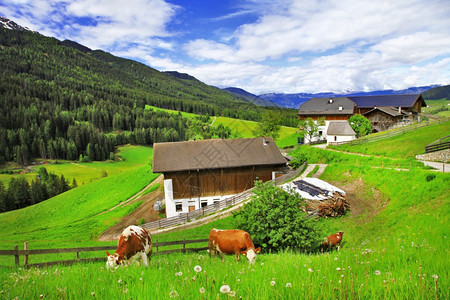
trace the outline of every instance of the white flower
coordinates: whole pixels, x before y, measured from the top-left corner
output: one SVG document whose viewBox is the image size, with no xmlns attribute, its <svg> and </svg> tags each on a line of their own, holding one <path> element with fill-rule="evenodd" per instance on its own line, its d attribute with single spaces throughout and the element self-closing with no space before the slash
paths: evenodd
<svg viewBox="0 0 450 300">
<path fill-rule="evenodd" d="M 176 290 L 172 290 L 169 294 L 170 298 L 178 297 L 178 294 Z"/>
<path fill-rule="evenodd" d="M 236 294 L 236 292 L 234 291 L 232 291 L 228 294 L 232 297 L 234 297 Z"/>
<path fill-rule="evenodd" d="M 263 264 L 265 263 L 261 263 L 261 266 L 265 265 Z"/>
<path fill-rule="evenodd" d="M 432 276 L 436 281 L 438 279 L 438 275 L 437 274 L 433 274 Z"/>
<path fill-rule="evenodd" d="M 382 273 L 378 270 L 376 270 L 375 272 L 375 276 L 376 274 L 377 276 L 381 274 Z"/>
<path fill-rule="evenodd" d="M 313 271 L 310 267 L 308 270 L 309 272 L 313 272 Z"/>
<path fill-rule="evenodd" d="M 286 288 L 291 288 L 292 286 L 292 284 L 290 283 L 286 283 Z"/>
<path fill-rule="evenodd" d="M 335 269 L 338 271 L 341 271 L 341 268 L 339 267 Z"/>
<path fill-rule="evenodd" d="M 224 285 L 220 288 L 220 292 L 226 294 L 230 293 L 230 290 L 231 292 L 230 286 L 226 285 Z"/>
<path fill-rule="evenodd" d="M 271 281 L 270 284 L 271 286 L 275 286 L 276 282 L 275 281 Z"/>
<path fill-rule="evenodd" d="M 200 292 L 201 294 L 205 293 L 205 288 L 203 287 L 200 288 Z"/>
<path fill-rule="evenodd" d="M 122 279 L 119 279 L 118 282 L 119 285 L 122 281 Z"/>
<path fill-rule="evenodd" d="M 181 271 L 176 273 L 175 272 L 175 276 L 182 276 L 183 274 Z"/>
<path fill-rule="evenodd" d="M 337 261 L 338 259 L 339 258 L 335 257 L 334 260 Z"/>
<path fill-rule="evenodd" d="M 91 296 L 95 297 L 93 296 L 95 296 L 95 292 L 91 292 Z"/>
<path fill-rule="evenodd" d="M 140 277 L 139 280 L 142 281 L 143 279 L 144 278 Z"/>
<path fill-rule="evenodd" d="M 197 272 L 197 273 L 202 271 L 202 270 L 201 266 L 198 265 L 194 267 L 194 271 Z"/>
</svg>

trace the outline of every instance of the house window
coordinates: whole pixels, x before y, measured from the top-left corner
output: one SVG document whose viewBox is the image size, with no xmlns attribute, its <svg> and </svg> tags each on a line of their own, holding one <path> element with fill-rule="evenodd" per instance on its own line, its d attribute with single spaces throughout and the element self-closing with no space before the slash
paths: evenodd
<svg viewBox="0 0 450 300">
<path fill-rule="evenodd" d="M 220 199 L 217 198 L 217 199 L 212 200 L 214 201 L 214 203 L 220 202 Z"/>
<path fill-rule="evenodd" d="M 339 106 L 339 111 L 342 111 L 343 110 L 343 106 Z"/>
<path fill-rule="evenodd" d="M 203 207 L 207 206 L 207 200 L 203 200 L 201 203 L 201 207 Z"/>
<path fill-rule="evenodd" d="M 337 136 L 334 136 L 334 141 L 337 141 Z"/>
<path fill-rule="evenodd" d="M 182 212 L 182 204 L 180 203 L 175 205 L 176 211 L 177 212 Z"/>
<path fill-rule="evenodd" d="M 323 135 L 323 131 L 320 131 L 318 132 L 320 137 L 321 136 Z"/>
</svg>

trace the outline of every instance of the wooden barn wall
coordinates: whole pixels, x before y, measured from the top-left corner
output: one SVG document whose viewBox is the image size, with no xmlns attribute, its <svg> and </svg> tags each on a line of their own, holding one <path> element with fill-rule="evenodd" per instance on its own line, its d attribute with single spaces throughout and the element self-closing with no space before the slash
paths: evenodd
<svg viewBox="0 0 450 300">
<path fill-rule="evenodd" d="M 194 198 L 218 195 L 227 195 L 239 193 L 252 187 L 256 179 L 264 181 L 272 180 L 272 171 L 280 171 L 283 167 L 278 166 L 266 167 L 238 168 L 214 170 L 209 170 L 178 172 L 164 173 L 164 179 L 172 179 L 174 199 Z"/>
<path fill-rule="evenodd" d="M 378 110 L 371 113 L 365 115 L 368 120 L 372 123 L 374 129 L 378 131 L 383 131 L 387 130 L 397 123 L 401 121 L 401 117 L 395 117 L 387 114 Z"/>
</svg>

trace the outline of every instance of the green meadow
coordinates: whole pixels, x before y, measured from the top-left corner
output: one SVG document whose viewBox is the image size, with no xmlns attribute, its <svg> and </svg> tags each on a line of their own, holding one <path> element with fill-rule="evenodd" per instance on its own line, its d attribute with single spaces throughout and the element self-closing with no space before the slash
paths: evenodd
<svg viewBox="0 0 450 300">
<path fill-rule="evenodd" d="M 247 138 L 256 137 L 253 133 L 257 126 L 257 122 L 231 118 L 225 117 L 217 117 L 211 116 L 212 126 L 217 126 L 221 124 L 230 128 L 232 133 L 233 138 Z M 290 147 L 296 145 L 299 137 L 298 128 L 283 126 L 280 132 L 280 135 L 276 141 L 279 148 L 283 148 Z M 185 117 L 192 118 L 198 116 L 196 114 L 164 109 L 152 106 L 146 105 L 146 109 L 161 110 L 168 112 L 177 114 L 181 112 L 181 115 Z"/>
<path fill-rule="evenodd" d="M 450 117 L 450 100 L 448 99 L 442 98 L 444 99 L 434 100 L 428 100 L 426 101 L 427 107 L 422 108 L 422 112 L 426 113 L 435 114 L 441 117 Z"/>
<path fill-rule="evenodd" d="M 450 212 L 450 174 L 429 170 L 413 159 L 409 149 L 400 150 L 395 144 L 412 145 L 416 141 L 420 146 L 411 146 L 420 149 L 424 141 L 437 128 L 429 128 L 418 136 L 414 132 L 405 134 L 402 141 L 384 140 L 393 147 L 386 147 L 382 154 L 364 156 L 303 146 L 297 147 L 289 154 L 294 157 L 306 155 L 308 163 L 324 163 L 328 164 L 321 178 L 347 191 L 347 197 L 352 209 L 343 217 L 318 220 L 325 236 L 342 230 L 344 234 L 341 251 L 302 253 L 286 250 L 280 253 L 261 252 L 254 265 L 249 265 L 244 256 L 238 264 L 234 255 L 226 256 L 224 263 L 217 257 L 210 258 L 206 251 L 188 254 L 154 255 L 148 268 L 132 266 L 109 271 L 104 268 L 104 263 L 82 263 L 71 266 L 56 266 L 42 269 L 0 268 L 1 297 L 23 299 L 43 298 L 54 299 L 88 298 L 117 299 L 163 299 L 174 297 L 185 299 L 232 299 L 236 298 L 285 299 L 449 299 L 448 224 Z M 131 207 L 100 214 L 150 183 L 154 175 L 146 162 L 141 166 L 97 180 L 34 206 L 17 211 L 0 214 L 0 221 L 4 224 L 0 240 L 2 249 L 11 249 L 13 245 L 29 240 L 31 249 L 105 245 L 113 245 L 113 242 L 99 242 L 95 239 L 102 231 L 114 223 L 114 219 L 131 211 Z M 205 239 L 211 228 L 235 228 L 234 218 L 230 216 L 202 226 L 153 236 L 158 242 L 188 239 Z M 12 257 L 0 257 L 0 265 L 13 265 Z"/>
</svg>

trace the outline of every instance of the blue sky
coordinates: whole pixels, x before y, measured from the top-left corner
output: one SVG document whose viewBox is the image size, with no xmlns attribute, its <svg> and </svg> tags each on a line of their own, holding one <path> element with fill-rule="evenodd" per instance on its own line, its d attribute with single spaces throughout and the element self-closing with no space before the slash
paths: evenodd
<svg viewBox="0 0 450 300">
<path fill-rule="evenodd" d="M 396 89 L 433 84 L 450 84 L 450 1 L 446 0 L 218 0 L 25 0 L 1 0 L 0 5 L 0 15 L 48 36 L 52 36 L 61 40 L 69 39 L 94 49 L 101 49 L 118 56 L 136 60 L 162 71 L 171 70 L 187 73 L 208 84 L 220 87 L 239 87 L 256 94 L 275 92 L 293 93 L 314 92 L 370 91 L 384 89 Z"/>
</svg>

